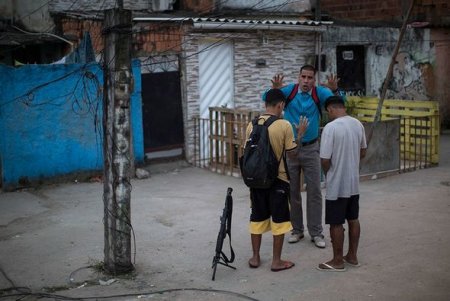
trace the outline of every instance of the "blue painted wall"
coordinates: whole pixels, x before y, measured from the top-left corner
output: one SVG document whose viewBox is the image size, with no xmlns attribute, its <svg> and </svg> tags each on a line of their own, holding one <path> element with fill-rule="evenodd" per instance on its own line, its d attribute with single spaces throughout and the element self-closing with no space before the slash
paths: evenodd
<svg viewBox="0 0 450 301">
<path fill-rule="evenodd" d="M 32 182 L 43 179 L 79 172 L 99 171 L 103 168 L 102 100 L 103 74 L 100 65 L 93 63 L 88 64 L 46 65 L 28 65 L 18 68 L 0 65 L 0 164 L 3 188 L 6 190 L 16 188 L 21 178 Z M 134 89 L 131 99 L 131 118 L 135 159 L 137 163 L 144 161 L 140 64 L 138 60 L 133 60 Z"/>
</svg>

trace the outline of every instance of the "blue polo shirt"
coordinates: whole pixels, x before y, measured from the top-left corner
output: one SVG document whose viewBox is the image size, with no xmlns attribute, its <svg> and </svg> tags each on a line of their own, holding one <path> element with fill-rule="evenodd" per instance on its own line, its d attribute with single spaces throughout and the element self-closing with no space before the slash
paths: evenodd
<svg viewBox="0 0 450 301">
<path fill-rule="evenodd" d="M 298 125 L 300 116 L 304 116 L 308 118 L 309 122 L 309 125 L 302 139 L 303 143 L 311 141 L 318 138 L 319 134 L 320 120 L 320 114 L 316 105 L 313 99 L 310 91 L 306 93 L 301 91 L 300 86 L 298 92 L 298 93 L 284 109 L 284 119 L 288 120 L 292 125 L 295 137 L 297 136 L 296 125 Z M 328 88 L 321 86 L 317 86 L 316 89 L 319 100 L 322 107 L 328 97 L 333 96 L 333 93 Z M 293 89 L 295 84 L 290 84 L 280 89 L 287 99 Z M 262 99 L 265 100 L 267 90 L 263 95 Z"/>
</svg>

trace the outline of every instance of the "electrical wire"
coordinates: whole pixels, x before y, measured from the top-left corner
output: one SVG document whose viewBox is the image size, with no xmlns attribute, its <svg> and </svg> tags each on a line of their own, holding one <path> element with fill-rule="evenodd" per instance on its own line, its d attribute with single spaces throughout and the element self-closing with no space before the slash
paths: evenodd
<svg viewBox="0 0 450 301">
<path fill-rule="evenodd" d="M 2 297 L 0 294 L 0 299 L 14 297 L 28 296 L 32 296 L 40 298 L 52 298 L 56 300 L 88 301 L 91 300 L 100 300 L 116 298 L 120 298 L 133 297 L 158 295 L 163 294 L 175 292 L 209 292 L 217 294 L 228 295 L 240 298 L 246 300 L 255 301 L 259 301 L 259 300 L 240 293 L 224 290 L 212 289 L 190 288 L 176 288 L 172 289 L 168 289 L 150 292 L 145 292 L 113 295 L 105 296 L 83 297 L 70 297 L 62 295 L 46 293 L 35 292 L 25 293 L 27 292 L 3 295 Z"/>
<path fill-rule="evenodd" d="M 50 0 L 46 2 L 36 9 L 25 15 L 24 15 L 14 21 L 18 22 L 29 16 L 30 16 L 35 13 L 42 9 L 42 8 L 46 6 L 51 2 L 54 0 Z"/>
<path fill-rule="evenodd" d="M 185 59 L 196 56 L 204 52 L 219 46 L 227 42 L 232 39 L 243 37 L 247 33 L 236 34 L 232 33 L 218 40 L 199 51 L 193 53 L 189 55 L 180 58 Z M 287 5 L 297 1 L 288 0 L 283 3 L 279 5 L 275 6 L 271 6 L 271 8 L 277 7 L 273 12 L 277 12 Z M 175 47 L 178 47 L 183 44 L 188 42 L 188 40 L 163 52 L 158 53 L 158 57 L 165 53 L 169 51 Z M 243 30 L 250 30 L 258 24 L 248 24 Z M 145 66 L 152 65 L 158 63 L 146 63 L 145 62 L 140 66 Z M 177 61 L 176 59 L 170 59 L 164 62 L 172 62 Z M 226 23 L 222 23 L 217 25 L 216 29 L 221 28 L 219 27 Z M 258 8 L 262 10 L 266 8 Z M 262 1 L 258 2 L 259 3 Z"/>
<path fill-rule="evenodd" d="M 26 294 L 31 292 L 31 289 L 30 289 L 26 287 L 22 287 L 16 286 L 16 285 L 9 277 L 5 272 L 1 266 L 0 267 L 0 272 L 4 277 L 10 284 L 11 286 L 7 288 L 1 289 L 0 288 L 0 293 L 2 293 L 12 291 L 17 291 L 21 293 L 25 293 Z"/>
</svg>

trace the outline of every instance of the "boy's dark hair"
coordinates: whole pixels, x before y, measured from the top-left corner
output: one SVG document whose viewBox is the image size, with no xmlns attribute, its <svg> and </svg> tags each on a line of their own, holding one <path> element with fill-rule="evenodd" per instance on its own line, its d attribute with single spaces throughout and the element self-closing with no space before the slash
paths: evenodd
<svg viewBox="0 0 450 301">
<path fill-rule="evenodd" d="M 332 105 L 336 105 L 341 107 L 345 107 L 345 104 L 343 98 L 339 96 L 331 96 L 327 98 L 324 105 L 325 110 L 326 110 L 328 106 Z"/>
<path fill-rule="evenodd" d="M 280 102 L 285 102 L 286 100 L 285 96 L 284 95 L 280 89 L 270 89 L 266 94 L 265 101 L 267 106 L 274 106 L 278 104 Z"/>
<path fill-rule="evenodd" d="M 315 75 L 316 71 L 316 70 L 314 66 L 307 64 L 308 65 L 303 65 L 300 69 L 300 73 L 304 70 L 306 70 L 313 71 Z"/>
</svg>

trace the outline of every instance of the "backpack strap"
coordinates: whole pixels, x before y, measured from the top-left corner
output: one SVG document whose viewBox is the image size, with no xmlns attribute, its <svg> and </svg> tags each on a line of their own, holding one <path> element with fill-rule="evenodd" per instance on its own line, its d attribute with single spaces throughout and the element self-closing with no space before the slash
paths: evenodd
<svg viewBox="0 0 450 301">
<path fill-rule="evenodd" d="M 311 91 L 311 95 L 317 107 L 321 118 L 322 118 L 322 112 L 320 102 L 320 100 L 317 93 L 317 87 L 316 89 L 315 85 Z M 291 92 L 287 98 L 286 101 L 285 107 L 287 107 L 290 102 L 294 99 L 298 92 L 299 84 L 297 84 L 299 83 L 295 84 Z"/>
<path fill-rule="evenodd" d="M 314 86 L 312 90 L 312 91 L 311 95 L 318 109 L 320 116 L 321 120 L 322 118 L 322 112 L 321 107 L 320 100 L 317 93 L 317 87 Z"/>
<path fill-rule="evenodd" d="M 285 154 L 285 149 L 283 144 L 283 148 L 281 157 L 278 161 L 279 163 L 282 159 L 283 161 L 284 167 L 287 175 L 287 179 L 290 180 L 290 177 L 288 171 L 286 159 Z M 274 122 L 280 118 L 277 117 L 273 115 L 271 115 L 265 122 L 264 124 L 268 127 Z"/>
<path fill-rule="evenodd" d="M 281 119 L 276 116 L 272 115 L 270 115 L 270 117 L 265 120 L 264 125 L 268 127 L 274 122 L 279 119 Z"/>
<path fill-rule="evenodd" d="M 278 117 L 273 115 L 271 115 L 264 121 L 263 125 L 267 126 L 268 127 L 275 121 L 281 118 Z M 259 120 L 265 118 L 261 117 L 264 115 L 258 115 L 260 116 L 256 116 L 252 121 L 252 125 L 255 126 L 259 124 Z"/>
<path fill-rule="evenodd" d="M 286 101 L 285 107 L 287 107 L 287 106 L 295 97 L 298 92 L 299 84 L 297 84 L 299 83 L 295 84 L 291 92 L 287 98 Z"/>
</svg>

